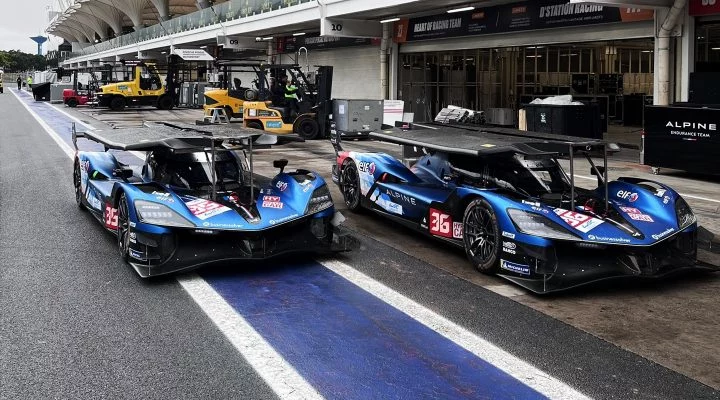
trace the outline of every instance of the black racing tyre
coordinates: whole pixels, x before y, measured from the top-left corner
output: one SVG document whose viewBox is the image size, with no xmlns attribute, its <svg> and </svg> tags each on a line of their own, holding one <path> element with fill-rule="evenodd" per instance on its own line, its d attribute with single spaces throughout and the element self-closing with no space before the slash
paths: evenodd
<svg viewBox="0 0 720 400">
<path fill-rule="evenodd" d="M 225 108 L 225 112 L 227 116 L 228 121 L 230 121 L 233 117 L 234 114 L 233 111 L 232 107 L 228 105 L 228 106 L 223 107 Z"/>
<path fill-rule="evenodd" d="M 111 100 L 109 106 L 111 110 L 116 111 L 120 111 L 124 110 L 127 104 L 126 105 L 126 100 L 121 96 L 114 96 Z"/>
<path fill-rule="evenodd" d="M 346 207 L 351 211 L 356 212 L 360 210 L 360 206 L 361 192 L 359 175 L 357 167 L 353 161 L 348 161 L 342 169 L 340 180 L 342 182 L 341 189 Z"/>
<path fill-rule="evenodd" d="M 123 261 L 128 261 L 129 255 L 130 236 L 129 227 L 129 215 L 127 199 L 125 193 L 121 193 L 118 203 L 117 212 L 118 224 L 117 231 L 118 249 Z"/>
<path fill-rule="evenodd" d="M 302 137 L 307 140 L 312 140 L 318 137 L 319 131 L 319 124 L 314 118 L 308 117 L 300 117 L 295 123 L 295 127 L 294 131 Z"/>
<path fill-rule="evenodd" d="M 169 95 L 166 94 L 159 97 L 157 104 L 157 108 L 161 110 L 170 110 L 174 107 L 174 103 L 173 98 Z"/>
<path fill-rule="evenodd" d="M 82 210 L 86 210 L 86 206 L 83 204 L 82 200 L 83 196 L 81 182 L 81 174 L 79 162 L 76 160 L 74 167 L 73 176 L 73 182 L 75 190 L 75 199 L 78 207 Z"/>
<path fill-rule="evenodd" d="M 463 238 L 465 251 L 468 258 L 476 269 L 481 272 L 489 274 L 497 272 L 498 268 L 501 242 L 497 219 L 492 207 L 488 202 L 483 199 L 476 199 L 469 203 L 465 210 L 463 220 Z"/>
<path fill-rule="evenodd" d="M 77 107 L 78 105 L 78 100 L 74 98 L 69 98 L 71 99 L 68 99 L 67 103 L 66 103 L 68 107 L 73 108 Z"/>
<path fill-rule="evenodd" d="M 257 121 L 251 121 L 247 123 L 247 128 L 262 130 L 264 130 L 264 128 L 261 122 Z"/>
</svg>

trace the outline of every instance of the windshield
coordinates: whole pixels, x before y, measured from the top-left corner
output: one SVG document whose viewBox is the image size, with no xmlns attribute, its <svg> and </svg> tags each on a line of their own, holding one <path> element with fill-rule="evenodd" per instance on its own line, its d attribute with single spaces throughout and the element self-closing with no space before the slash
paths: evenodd
<svg viewBox="0 0 720 400">
<path fill-rule="evenodd" d="M 158 166 L 155 179 L 161 183 L 177 187 L 195 190 L 208 190 L 212 183 L 212 174 L 209 154 L 201 153 L 196 153 L 175 158 L 169 158 Z M 236 158 L 227 153 L 216 155 L 215 170 L 218 191 L 234 190 L 243 183 L 243 168 Z"/>
<path fill-rule="evenodd" d="M 501 166 L 499 163 L 494 174 L 498 181 L 499 185 L 508 184 L 515 190 L 527 195 L 538 197 L 545 194 L 558 193 L 563 193 L 570 189 L 570 184 L 566 175 L 555 159 L 546 158 L 538 159 L 528 159 L 521 155 L 515 155 L 507 165 Z"/>
</svg>

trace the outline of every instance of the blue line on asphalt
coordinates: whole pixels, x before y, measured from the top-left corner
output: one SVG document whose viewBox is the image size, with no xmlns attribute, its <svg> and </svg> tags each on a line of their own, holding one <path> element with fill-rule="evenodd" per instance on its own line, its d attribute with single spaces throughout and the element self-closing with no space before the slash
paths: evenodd
<svg viewBox="0 0 720 400">
<path fill-rule="evenodd" d="M 315 262 L 308 261 L 281 268 L 274 267 L 258 271 L 246 271 L 240 274 L 236 268 L 226 272 L 208 271 L 199 273 L 244 319 L 314 387 L 326 398 L 351 399 L 450 398 L 535 399 L 543 396 L 516 379 Z"/>
<path fill-rule="evenodd" d="M 315 262 L 307 261 L 283 268 L 271 268 L 261 271 L 204 272 L 200 275 L 277 351 L 312 385 L 326 398 L 351 399 L 491 398 L 496 399 L 514 398 L 529 399 L 545 398 L 541 394 L 499 369 Z M 19 97 L 66 141 L 71 146 L 71 119 L 45 103 L 35 102 L 28 93 Z M 116 156 L 124 162 L 137 164 L 139 159 L 130 153 L 116 152 Z M 102 146 L 82 141 L 81 150 L 102 151 Z"/>
</svg>

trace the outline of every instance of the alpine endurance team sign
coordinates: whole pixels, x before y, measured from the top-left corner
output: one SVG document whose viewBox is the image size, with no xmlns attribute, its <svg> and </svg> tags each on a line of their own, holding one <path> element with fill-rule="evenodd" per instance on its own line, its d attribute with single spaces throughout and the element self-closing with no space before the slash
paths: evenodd
<svg viewBox="0 0 720 400">
<path fill-rule="evenodd" d="M 483 8 L 463 13 L 438 15 L 399 21 L 395 26 L 395 41 L 401 43 L 411 41 L 508 32 L 545 29 L 563 27 L 609 23 L 650 20 L 654 19 L 654 11 L 623 7 L 622 8 L 580 3 L 571 5 L 565 0 L 536 0 Z"/>
</svg>

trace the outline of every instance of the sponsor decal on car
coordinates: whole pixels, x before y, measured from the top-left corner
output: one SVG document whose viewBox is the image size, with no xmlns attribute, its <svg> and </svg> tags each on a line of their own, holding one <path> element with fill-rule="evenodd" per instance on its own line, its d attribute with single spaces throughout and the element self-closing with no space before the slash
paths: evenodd
<svg viewBox="0 0 720 400">
<path fill-rule="evenodd" d="M 137 242 L 137 234 L 134 232 L 130 232 L 129 235 L 129 242 L 133 244 L 136 244 Z"/>
<path fill-rule="evenodd" d="M 371 197 L 371 201 L 375 202 L 377 205 L 388 212 L 399 215 L 403 215 L 403 206 L 394 202 L 387 193 L 381 193 L 379 189 L 375 189 Z"/>
<path fill-rule="evenodd" d="M 270 224 L 273 225 L 280 224 L 289 221 L 298 217 L 300 215 L 296 213 L 297 214 L 295 214 L 278 219 L 274 219 L 269 221 Z"/>
<path fill-rule="evenodd" d="M 511 239 L 515 239 L 516 235 L 513 233 L 511 233 L 504 231 L 502 232 L 502 236 Z"/>
<path fill-rule="evenodd" d="M 658 240 L 666 237 L 670 235 L 675 232 L 675 229 L 673 228 L 668 228 L 668 229 L 658 234 L 655 234 L 651 236 L 653 239 Z"/>
<path fill-rule="evenodd" d="M 129 256 L 135 259 L 141 260 L 145 260 L 144 254 L 142 252 L 135 250 L 131 248 L 130 250 L 129 248 Z"/>
<path fill-rule="evenodd" d="M 463 239 L 463 223 L 461 222 L 453 222 L 453 238 L 458 239 Z"/>
<path fill-rule="evenodd" d="M 619 190 L 616 196 L 621 199 L 626 200 L 630 202 L 634 202 L 638 200 L 639 196 L 637 193 L 631 192 L 629 191 Z"/>
<path fill-rule="evenodd" d="M 661 188 L 656 190 L 655 196 L 662 198 L 668 190 L 664 189 Z"/>
<path fill-rule="evenodd" d="M 670 201 L 672 199 L 668 196 L 664 196 L 663 201 L 663 203 L 667 205 Z"/>
<path fill-rule="evenodd" d="M 283 181 L 278 181 L 275 186 L 278 189 L 282 192 L 284 192 L 288 187 L 288 183 Z"/>
<path fill-rule="evenodd" d="M 368 174 L 370 175 L 374 175 L 376 168 L 375 162 L 359 161 L 358 164 L 358 169 L 360 173 Z"/>
<path fill-rule="evenodd" d="M 90 167 L 90 162 L 87 160 L 81 160 L 79 163 L 79 165 L 81 169 L 81 171 L 88 172 Z"/>
<path fill-rule="evenodd" d="M 284 205 L 284 204 L 279 196 L 265 196 L 263 197 L 262 206 L 263 208 L 282 209 L 283 209 Z"/>
<path fill-rule="evenodd" d="M 502 248 L 503 252 L 505 252 L 514 255 L 516 254 L 516 248 L 517 248 L 516 244 L 512 242 L 508 242 L 504 241 L 503 244 Z"/>
<path fill-rule="evenodd" d="M 403 193 L 401 193 L 392 189 L 386 187 L 385 191 L 388 196 L 392 199 L 410 205 L 415 206 L 417 202 L 415 198 Z"/>
<path fill-rule="evenodd" d="M 447 238 L 453 238 L 453 234 L 452 230 L 453 222 L 451 216 L 439 210 L 430 207 L 429 214 L 429 230 L 432 235 L 439 236 Z"/>
<path fill-rule="evenodd" d="M 534 207 L 541 207 L 541 204 L 538 202 L 534 202 L 525 200 L 521 200 L 522 204 L 523 204 Z"/>
<path fill-rule="evenodd" d="M 598 241 L 616 243 L 628 243 L 632 242 L 629 239 L 612 237 L 607 237 L 591 235 L 588 235 L 588 239 L 594 241 Z"/>
<path fill-rule="evenodd" d="M 562 220 L 570 226 L 579 231 L 585 233 L 587 233 L 603 223 L 603 221 L 599 219 L 595 218 L 579 213 L 566 210 L 559 208 L 554 209 L 554 211 Z"/>
<path fill-rule="evenodd" d="M 118 210 L 108 203 L 105 207 L 103 215 L 103 219 L 105 227 L 109 229 L 118 230 Z"/>
<path fill-rule="evenodd" d="M 218 203 L 203 199 L 196 199 L 185 203 L 185 204 L 193 215 L 201 220 L 205 220 L 231 210 L 230 208 Z"/>
<path fill-rule="evenodd" d="M 244 229 L 245 227 L 244 225 L 240 224 L 220 224 L 216 223 L 204 222 L 202 227 L 210 228 L 210 227 L 214 228 L 223 229 Z"/>
<path fill-rule="evenodd" d="M 99 210 L 102 208 L 102 203 L 100 199 L 98 197 L 95 191 L 92 187 L 88 187 L 86 198 L 90 207 L 94 209 Z"/>
<path fill-rule="evenodd" d="M 500 263 L 501 268 L 506 270 L 524 275 L 530 275 L 530 266 L 528 265 L 521 264 L 510 262 L 505 260 L 501 260 L 501 265 Z"/>
<path fill-rule="evenodd" d="M 174 203 L 174 199 L 172 197 L 170 193 L 164 192 L 153 191 L 151 195 L 154 195 L 157 200 L 166 202 L 170 203 Z"/>
<path fill-rule="evenodd" d="M 646 222 L 654 222 L 654 220 L 648 215 L 642 213 L 639 209 L 630 207 L 621 207 L 619 208 L 629 216 L 632 220 Z"/>
</svg>

